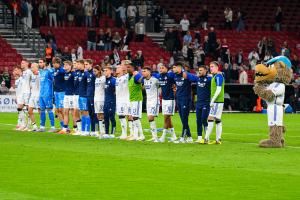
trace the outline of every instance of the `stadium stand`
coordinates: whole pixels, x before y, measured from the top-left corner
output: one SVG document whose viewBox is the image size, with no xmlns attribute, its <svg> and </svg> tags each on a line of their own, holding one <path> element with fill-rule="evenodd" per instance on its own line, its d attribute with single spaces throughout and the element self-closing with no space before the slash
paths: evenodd
<svg viewBox="0 0 300 200">
<path fill-rule="evenodd" d="M 19 65 L 22 59 L 22 57 L 21 55 L 17 53 L 16 49 L 12 48 L 12 46 L 5 41 L 1 36 L 0 38 L 0 69 L 4 69 L 2 68 L 7 67 L 9 68 L 9 72 L 13 72 L 12 71 L 15 66 Z"/>
</svg>

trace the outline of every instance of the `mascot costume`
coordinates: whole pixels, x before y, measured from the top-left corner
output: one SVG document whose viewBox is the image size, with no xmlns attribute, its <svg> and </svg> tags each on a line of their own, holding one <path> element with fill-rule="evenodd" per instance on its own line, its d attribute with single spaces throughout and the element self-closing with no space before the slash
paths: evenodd
<svg viewBox="0 0 300 200">
<path fill-rule="evenodd" d="M 259 144 L 260 147 L 269 148 L 279 148 L 284 147 L 284 138 L 285 128 L 283 124 L 284 105 L 285 89 L 285 85 L 289 84 L 291 80 L 291 62 L 287 57 L 283 56 L 277 56 L 264 64 L 260 64 L 256 65 L 255 70 L 255 79 L 254 92 L 261 98 L 266 101 L 267 105 L 267 109 L 269 132 L 269 139 L 262 140 Z"/>
</svg>

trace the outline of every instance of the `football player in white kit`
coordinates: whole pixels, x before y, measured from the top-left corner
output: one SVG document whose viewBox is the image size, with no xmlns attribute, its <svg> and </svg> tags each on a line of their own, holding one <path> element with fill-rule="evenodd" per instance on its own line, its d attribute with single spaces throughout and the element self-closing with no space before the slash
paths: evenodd
<svg viewBox="0 0 300 200">
<path fill-rule="evenodd" d="M 103 138 L 101 137 L 105 134 L 104 115 L 104 107 L 105 83 L 106 79 L 104 75 L 102 74 L 102 70 L 100 66 L 98 65 L 97 65 L 93 67 L 93 72 L 96 77 L 95 82 L 95 86 L 94 105 L 94 109 L 96 114 L 99 121 L 99 131 L 100 133 L 99 138 Z"/>
<path fill-rule="evenodd" d="M 22 96 L 20 104 L 18 106 L 19 109 L 23 109 L 27 106 L 28 106 L 31 93 L 30 83 L 31 81 L 32 72 L 29 68 L 29 64 L 28 61 L 24 60 L 21 61 L 22 77 Z M 25 126 L 20 129 L 21 130 L 25 131 L 29 129 L 28 127 L 30 123 L 28 122 L 31 120 L 26 119 L 26 116 L 28 115 L 24 115 L 24 120 L 28 121 L 27 122 Z"/>
<path fill-rule="evenodd" d="M 25 116 L 24 118 L 25 113 L 24 113 L 23 109 L 19 108 L 22 104 L 22 72 L 21 68 L 17 67 L 15 67 L 13 71 L 13 75 L 15 80 L 15 86 L 14 86 L 16 94 L 16 100 L 18 107 L 18 121 L 16 126 L 16 130 L 20 130 L 22 128 L 26 125 Z"/>
<path fill-rule="evenodd" d="M 117 74 L 116 83 L 116 112 L 119 117 L 122 132 L 120 138 L 120 139 L 124 140 L 127 139 L 127 125 L 126 116 L 128 117 L 130 110 L 129 93 L 128 84 L 128 80 L 127 67 L 124 65 L 118 65 L 116 69 L 116 76 Z M 130 133 L 132 136 L 132 122 L 133 121 L 128 118 Z"/>
<path fill-rule="evenodd" d="M 38 129 L 37 125 L 36 124 L 36 120 L 35 120 L 33 111 L 34 109 L 38 109 L 39 111 L 39 104 L 40 90 L 39 71 L 39 67 L 37 63 L 32 63 L 31 66 L 31 70 L 32 72 L 30 84 L 31 89 L 31 93 L 28 106 L 28 112 L 30 120 L 31 120 L 32 130 L 29 129 L 28 131 L 37 131 Z"/>
<path fill-rule="evenodd" d="M 159 112 L 159 80 L 153 76 L 151 74 L 151 69 L 148 67 L 144 67 L 142 70 L 142 74 L 143 78 L 144 86 L 146 93 L 147 100 L 146 103 L 147 112 L 148 120 L 150 124 L 151 134 L 152 132 L 152 137 L 153 138 L 148 141 L 158 142 L 157 131 L 155 120 L 155 117 L 157 117 Z"/>
</svg>

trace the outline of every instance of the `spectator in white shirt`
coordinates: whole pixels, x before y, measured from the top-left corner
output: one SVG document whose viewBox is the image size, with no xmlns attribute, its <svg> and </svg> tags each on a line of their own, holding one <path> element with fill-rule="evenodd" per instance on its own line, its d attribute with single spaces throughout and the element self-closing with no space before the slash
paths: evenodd
<svg viewBox="0 0 300 200">
<path fill-rule="evenodd" d="M 125 28 L 126 26 L 126 10 L 125 3 L 124 3 L 116 9 L 116 12 L 118 12 L 121 20 L 122 22 L 122 27 Z"/>
<path fill-rule="evenodd" d="M 140 19 L 142 18 L 145 24 L 146 24 L 147 16 L 147 6 L 146 1 L 141 1 L 139 6 L 138 4 L 138 8 L 139 14 Z"/>
<path fill-rule="evenodd" d="M 252 71 L 253 70 L 255 69 L 255 64 L 256 66 L 258 59 L 259 61 L 259 56 L 256 49 L 255 49 L 249 53 L 248 58 Z"/>
<path fill-rule="evenodd" d="M 245 70 L 246 67 L 245 66 L 241 66 L 240 68 L 239 81 L 240 84 L 248 84 L 248 75 L 246 71 Z"/>
<path fill-rule="evenodd" d="M 132 1 L 129 6 L 127 8 L 127 14 L 129 26 L 130 29 L 133 29 L 135 24 L 135 20 L 137 11 L 137 8 L 133 3 Z"/>
<path fill-rule="evenodd" d="M 143 42 L 144 40 L 145 29 L 145 25 L 143 21 L 143 19 L 141 19 L 138 23 L 137 22 L 135 26 L 136 42 Z"/>
<path fill-rule="evenodd" d="M 225 29 L 227 29 L 231 30 L 232 28 L 232 21 L 233 13 L 232 9 L 227 7 L 224 11 L 225 23 Z"/>
<path fill-rule="evenodd" d="M 83 58 L 83 50 L 81 46 L 79 45 L 81 44 L 77 44 L 77 58 L 78 60 L 82 60 Z"/>
<path fill-rule="evenodd" d="M 182 38 L 185 34 L 186 36 L 186 34 L 189 29 L 190 23 L 188 19 L 187 20 L 187 16 L 185 13 L 182 20 L 181 18 L 180 24 L 182 31 Z"/>
</svg>

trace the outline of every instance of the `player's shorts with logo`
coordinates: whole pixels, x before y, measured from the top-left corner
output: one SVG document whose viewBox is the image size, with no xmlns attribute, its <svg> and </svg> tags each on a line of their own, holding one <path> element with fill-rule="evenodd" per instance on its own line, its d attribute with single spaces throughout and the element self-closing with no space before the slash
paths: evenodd
<svg viewBox="0 0 300 200">
<path fill-rule="evenodd" d="M 134 102 L 130 102 L 130 112 L 129 116 L 130 115 L 133 117 L 142 118 L 142 101 L 132 101 Z"/>
<path fill-rule="evenodd" d="M 116 112 L 118 116 L 125 116 L 129 115 L 130 111 L 130 102 L 117 102 L 116 105 Z"/>
<path fill-rule="evenodd" d="M 63 107 L 67 109 L 73 109 L 74 107 L 74 95 L 65 95 L 64 98 Z"/>
<path fill-rule="evenodd" d="M 159 112 L 159 105 L 160 107 L 159 101 L 148 101 L 146 102 L 147 114 L 149 116 L 158 116 Z"/>
<path fill-rule="evenodd" d="M 162 100 L 162 114 L 165 115 L 174 115 L 175 111 L 175 100 Z"/>
<path fill-rule="evenodd" d="M 223 110 L 224 103 L 214 103 L 212 107 L 211 106 L 209 116 L 214 117 L 218 119 L 221 119 L 222 114 Z"/>
<path fill-rule="evenodd" d="M 94 103 L 94 107 L 95 113 L 98 113 L 96 114 L 100 113 L 104 113 L 104 101 L 95 101 Z"/>
</svg>

